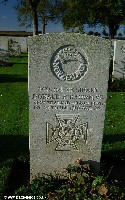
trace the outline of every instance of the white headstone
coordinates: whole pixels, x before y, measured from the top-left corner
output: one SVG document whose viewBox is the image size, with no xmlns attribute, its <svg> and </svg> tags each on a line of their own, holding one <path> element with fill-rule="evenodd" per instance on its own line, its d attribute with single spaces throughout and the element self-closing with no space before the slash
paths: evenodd
<svg viewBox="0 0 125 200">
<path fill-rule="evenodd" d="M 93 165 L 97 173 L 99 170 L 103 133 L 108 83 L 110 59 L 111 44 L 109 40 L 91 36 L 75 33 L 56 33 L 30 37 L 29 40 L 29 98 L 30 108 L 29 112 L 30 122 L 30 155 L 31 179 L 38 175 L 47 174 L 57 172 L 62 172 L 64 168 L 66 168 L 68 164 L 72 163 L 79 158 Z"/>
<path fill-rule="evenodd" d="M 114 41 L 114 51 L 113 66 L 113 77 L 116 78 L 120 79 L 121 78 L 125 78 L 125 41 L 123 40 L 119 41 L 121 40 L 116 40 L 118 41 Z"/>
<path fill-rule="evenodd" d="M 3 49 L 0 49 L 0 60 L 5 61 L 7 61 L 9 58 L 9 52 Z"/>
<path fill-rule="evenodd" d="M 8 44 L 8 49 L 10 53 L 10 55 L 12 55 L 19 56 L 21 53 L 21 48 L 19 42 L 14 39 L 9 39 Z"/>
</svg>

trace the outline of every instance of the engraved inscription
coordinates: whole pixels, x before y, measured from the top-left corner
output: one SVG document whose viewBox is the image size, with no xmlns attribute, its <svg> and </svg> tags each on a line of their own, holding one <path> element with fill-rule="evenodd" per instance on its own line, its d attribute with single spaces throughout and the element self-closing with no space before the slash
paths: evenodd
<svg viewBox="0 0 125 200">
<path fill-rule="evenodd" d="M 64 151 L 79 150 L 79 149 L 76 144 L 76 141 L 80 140 L 78 139 L 83 139 L 86 144 L 87 138 L 88 123 L 87 122 L 82 124 L 79 124 L 78 126 L 77 122 L 79 118 L 79 115 L 74 115 L 66 114 L 68 115 L 62 114 L 56 114 L 57 124 L 55 127 L 51 124 L 47 122 L 46 125 L 46 129 L 47 133 L 46 142 L 47 144 L 56 141 L 57 143 L 57 145 L 55 149 L 57 151 Z"/>
<path fill-rule="evenodd" d="M 92 110 L 98 110 L 102 109 L 103 106 L 105 106 L 105 101 L 103 95 L 98 94 L 98 88 L 75 88 L 62 88 L 64 87 L 56 88 L 49 88 L 45 87 L 41 88 L 39 86 L 38 92 L 33 94 L 32 97 L 33 102 L 34 100 L 34 109 L 42 109 L 50 111 L 53 110 L 65 110 L 69 111 L 78 110 L 78 111 L 85 110 L 91 111 Z"/>
<path fill-rule="evenodd" d="M 77 81 L 83 78 L 87 72 L 88 63 L 88 59 L 84 51 L 81 52 L 74 47 L 75 46 L 67 45 L 67 46 L 63 46 L 58 49 L 53 55 L 51 59 L 50 65 L 52 72 L 56 78 L 62 81 L 71 82 Z"/>
</svg>

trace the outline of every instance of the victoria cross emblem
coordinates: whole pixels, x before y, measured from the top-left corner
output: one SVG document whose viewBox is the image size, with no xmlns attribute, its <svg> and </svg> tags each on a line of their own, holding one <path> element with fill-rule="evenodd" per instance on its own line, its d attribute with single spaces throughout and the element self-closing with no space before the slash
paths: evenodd
<svg viewBox="0 0 125 200">
<path fill-rule="evenodd" d="M 47 136 L 46 138 L 47 144 L 56 141 L 57 143 L 57 145 L 55 149 L 57 151 L 66 151 L 75 150 L 79 150 L 76 144 L 76 141 L 83 139 L 85 143 L 87 140 L 87 136 L 88 124 L 87 122 L 82 124 L 78 124 L 79 115 L 68 115 L 58 114 L 57 116 L 56 114 L 57 125 L 53 126 L 53 125 L 47 122 L 46 125 L 47 132 Z"/>
</svg>

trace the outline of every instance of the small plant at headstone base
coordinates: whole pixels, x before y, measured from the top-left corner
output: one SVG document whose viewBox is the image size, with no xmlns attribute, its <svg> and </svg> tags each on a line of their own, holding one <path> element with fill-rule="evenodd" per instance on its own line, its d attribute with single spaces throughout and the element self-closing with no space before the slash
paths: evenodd
<svg viewBox="0 0 125 200">
<path fill-rule="evenodd" d="M 78 159 L 75 164 L 70 164 L 64 171 L 64 180 L 62 177 L 58 176 L 49 175 L 46 177 L 44 176 L 40 177 L 36 177 L 32 182 L 32 183 L 25 187 L 25 186 L 22 187 L 18 189 L 15 193 L 15 195 L 24 195 L 41 196 L 45 199 L 52 200 L 105 200 L 103 199 L 110 200 L 121 200 L 125 199 L 125 188 L 124 188 L 116 181 L 112 181 L 108 182 L 105 177 L 101 176 L 95 176 L 93 172 L 93 169 L 91 165 L 86 163 L 80 159 Z"/>
</svg>

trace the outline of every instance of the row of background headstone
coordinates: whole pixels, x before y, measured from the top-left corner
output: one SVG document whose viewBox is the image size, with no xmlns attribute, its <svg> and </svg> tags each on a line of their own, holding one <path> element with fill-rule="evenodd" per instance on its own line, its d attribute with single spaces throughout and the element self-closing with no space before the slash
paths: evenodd
<svg viewBox="0 0 125 200">
<path fill-rule="evenodd" d="M 23 53 L 27 53 L 28 51 L 27 37 L 21 37 L 7 36 L 0 36 L 0 49 L 4 50 L 9 51 L 10 47 L 11 45 L 12 47 L 12 40 L 13 42 L 13 46 L 15 43 L 15 48 L 18 49 L 20 49 L 20 52 Z"/>
<path fill-rule="evenodd" d="M 0 36 L 0 56 L 2 59 L 3 60 L 7 57 L 8 59 L 8 53 L 10 53 L 10 55 L 20 55 L 20 53 L 27 53 L 28 51 L 27 37 L 23 37 L 5 36 Z M 125 44 L 124 40 L 117 40 L 112 42 L 112 47 L 113 67 L 113 77 L 118 79 L 123 78 L 125 77 Z"/>
<path fill-rule="evenodd" d="M 122 79 L 120 78 L 124 79 L 125 77 L 125 41 L 123 40 L 116 40 L 118 41 L 114 41 L 113 44 L 114 49 L 113 58 L 113 78 Z"/>
</svg>

